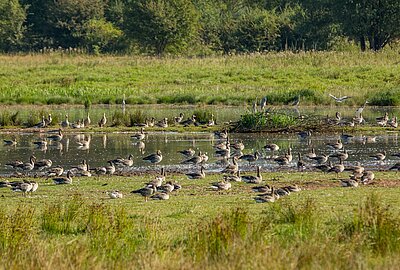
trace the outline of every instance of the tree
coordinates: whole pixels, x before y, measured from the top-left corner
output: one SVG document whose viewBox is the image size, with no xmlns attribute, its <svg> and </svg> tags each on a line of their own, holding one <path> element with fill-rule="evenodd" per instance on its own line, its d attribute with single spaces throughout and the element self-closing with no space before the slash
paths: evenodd
<svg viewBox="0 0 400 270">
<path fill-rule="evenodd" d="M 19 0 L 0 0 L 0 51 L 10 51 L 15 49 L 19 47 L 24 36 L 25 29 L 24 24 L 26 17 L 26 11 L 24 7 L 20 5 Z"/>
<path fill-rule="evenodd" d="M 126 33 L 132 38 L 158 55 L 162 55 L 168 47 L 177 49 L 184 48 L 193 36 L 195 32 L 197 21 L 197 15 L 191 0 L 127 0 L 124 21 Z"/>
<path fill-rule="evenodd" d="M 99 20 L 93 19 L 87 22 L 84 26 L 83 32 L 85 33 L 84 36 L 85 43 L 89 48 L 91 52 L 99 53 L 101 51 L 106 51 L 107 49 L 112 50 L 113 46 L 116 44 L 123 34 L 121 30 L 117 28 L 110 22 L 108 22 L 102 19 Z"/>
<path fill-rule="evenodd" d="M 370 49 L 377 51 L 381 49 L 391 41 L 399 37 L 400 35 L 400 1 L 396 0 L 378 0 L 374 1 L 364 0 L 338 0 L 335 9 L 337 20 L 342 24 L 344 32 L 350 37 L 360 42 L 360 47 L 363 52 L 366 48 L 368 40 Z"/>
</svg>

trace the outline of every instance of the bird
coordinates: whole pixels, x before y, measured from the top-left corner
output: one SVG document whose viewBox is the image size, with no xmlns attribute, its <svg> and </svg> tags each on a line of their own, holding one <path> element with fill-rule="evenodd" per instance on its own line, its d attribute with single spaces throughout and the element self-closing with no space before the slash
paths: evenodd
<svg viewBox="0 0 400 270">
<path fill-rule="evenodd" d="M 43 115 L 42 114 L 42 118 L 41 122 L 40 122 L 33 126 L 35 128 L 45 128 L 46 126 L 45 116 Z"/>
<path fill-rule="evenodd" d="M 348 157 L 349 156 L 347 150 L 345 149 L 344 148 L 343 152 L 337 152 L 333 154 L 332 154 L 328 157 L 335 158 L 336 158 L 340 160 L 346 160 Z"/>
<path fill-rule="evenodd" d="M 260 172 L 260 166 L 256 166 L 256 172 L 257 172 L 256 176 L 250 175 L 243 176 L 241 177 L 243 182 L 249 183 L 260 184 L 262 181 L 262 176 Z"/>
<path fill-rule="evenodd" d="M 114 191 L 107 192 L 107 193 L 111 199 L 116 199 L 123 198 L 123 194 L 119 191 L 118 190 L 114 190 Z"/>
<path fill-rule="evenodd" d="M 361 179 L 361 183 L 366 184 L 370 183 L 369 182 L 374 180 L 375 176 L 374 172 L 372 171 L 364 171 L 362 176 Z"/>
<path fill-rule="evenodd" d="M 272 151 L 272 155 L 274 155 L 274 152 L 279 150 L 279 146 L 276 144 L 272 143 L 270 144 L 266 144 L 263 148 L 268 151 Z"/>
<path fill-rule="evenodd" d="M 52 168 L 47 171 L 47 177 L 61 176 L 62 175 L 64 171 L 63 167 L 59 166 L 57 166 Z"/>
<path fill-rule="evenodd" d="M 41 140 L 39 141 L 34 141 L 33 144 L 34 144 L 38 147 L 36 148 L 46 148 L 48 143 L 46 140 Z"/>
<path fill-rule="evenodd" d="M 56 177 L 52 179 L 56 185 L 63 184 L 72 184 L 72 172 L 69 170 L 67 173 L 66 177 Z"/>
<path fill-rule="evenodd" d="M 32 190 L 33 186 L 33 184 L 29 181 L 26 181 L 22 182 L 17 182 L 13 183 L 11 189 L 12 191 L 21 192 L 23 193 L 23 196 L 27 196 L 25 195 Z M 36 185 L 38 184 L 35 181 Z M 37 185 L 36 188 L 37 190 Z"/>
<path fill-rule="evenodd" d="M 36 161 L 34 164 L 34 168 L 36 168 L 40 170 L 47 169 L 51 167 L 53 163 L 51 159 L 43 159 Z"/>
<path fill-rule="evenodd" d="M 159 127 L 163 128 L 167 128 L 168 126 L 168 118 L 164 118 L 163 120 L 159 121 L 156 125 Z"/>
<path fill-rule="evenodd" d="M 228 135 L 228 133 L 226 129 L 222 130 L 224 131 L 216 131 L 214 132 L 214 136 L 218 139 L 227 139 Z"/>
<path fill-rule="evenodd" d="M 51 113 L 49 113 L 47 118 L 45 120 L 44 118 L 45 126 L 47 126 L 51 125 L 53 118 L 52 120 L 52 116 Z"/>
<path fill-rule="evenodd" d="M 322 155 L 318 155 L 314 157 L 308 157 L 311 159 L 317 161 L 318 164 L 322 164 L 328 161 L 329 156 L 325 154 L 320 154 Z"/>
<path fill-rule="evenodd" d="M 81 163 L 82 164 L 79 164 L 75 166 L 74 166 L 71 168 L 75 171 L 88 171 L 88 165 L 86 160 L 84 158 Z"/>
<path fill-rule="evenodd" d="M 298 154 L 298 158 L 297 165 L 298 171 L 302 171 L 306 168 L 306 164 L 304 160 L 302 160 L 302 157 L 300 151 Z"/>
<path fill-rule="evenodd" d="M 244 149 L 245 147 L 242 141 L 241 140 L 237 142 L 230 145 L 230 147 L 231 147 L 236 150 L 239 150 L 240 151 Z"/>
<path fill-rule="evenodd" d="M 201 165 L 200 172 L 185 173 L 189 180 L 190 179 L 201 179 L 205 178 L 205 173 L 203 165 L 202 167 Z"/>
<path fill-rule="evenodd" d="M 316 157 L 315 149 L 316 148 L 312 147 L 310 152 L 305 155 L 307 158 L 311 159 Z"/>
<path fill-rule="evenodd" d="M 252 190 L 255 192 L 263 193 L 267 193 L 272 191 L 272 187 L 270 185 L 266 184 L 262 186 L 258 186 L 252 187 Z"/>
<path fill-rule="evenodd" d="M 224 180 L 232 182 L 240 182 L 242 181 L 240 171 L 239 169 L 236 173 L 236 174 L 231 175 L 233 174 L 225 175 L 223 176 Z"/>
<path fill-rule="evenodd" d="M 35 165 L 36 157 L 32 155 L 31 157 L 30 155 L 29 162 L 21 164 L 18 168 L 23 170 L 24 171 L 29 171 L 33 170 Z"/>
<path fill-rule="evenodd" d="M 319 170 L 320 170 L 325 173 L 330 172 L 328 171 L 332 168 L 332 164 L 330 160 L 328 164 L 324 164 L 316 165 L 315 168 Z"/>
<path fill-rule="evenodd" d="M 291 192 L 300 192 L 301 190 L 300 186 L 299 188 L 297 184 L 293 185 L 289 185 L 284 187 L 286 189 L 290 191 Z"/>
<path fill-rule="evenodd" d="M 214 114 L 211 114 L 211 119 L 208 120 L 207 126 L 215 126 L 216 123 L 214 119 Z"/>
<path fill-rule="evenodd" d="M 182 122 L 183 118 L 184 118 L 184 114 L 182 113 L 180 113 L 179 116 L 175 117 L 174 118 L 175 123 L 178 124 L 178 123 Z"/>
<path fill-rule="evenodd" d="M 175 186 L 173 182 L 169 181 L 159 187 L 157 189 L 161 191 L 167 192 L 168 193 L 172 192 L 175 188 Z"/>
<path fill-rule="evenodd" d="M 334 143 L 326 143 L 327 146 L 334 150 L 339 150 L 343 148 L 343 142 L 342 144 L 341 139 L 339 139 Z"/>
<path fill-rule="evenodd" d="M 99 120 L 98 125 L 100 128 L 104 127 L 106 125 L 107 121 L 106 115 L 104 111 L 102 118 Z"/>
<path fill-rule="evenodd" d="M 309 130 L 305 131 L 298 132 L 298 135 L 300 139 L 304 139 L 309 138 L 312 134 L 313 133 Z"/>
<path fill-rule="evenodd" d="M 255 151 L 254 154 L 250 154 L 244 155 L 239 158 L 239 160 L 245 160 L 249 162 L 249 166 L 251 162 L 254 162 L 258 160 L 259 156 L 259 155 L 258 151 Z"/>
<path fill-rule="evenodd" d="M 393 117 L 389 123 L 388 121 L 388 125 L 393 128 L 397 128 L 398 126 L 398 124 L 397 117 Z"/>
<path fill-rule="evenodd" d="M 52 135 L 47 137 L 47 139 L 49 139 L 51 141 L 58 142 L 62 140 L 63 138 L 63 136 L 62 129 L 59 129 L 58 132 L 58 134 Z"/>
<path fill-rule="evenodd" d="M 280 196 L 276 194 L 274 189 L 272 186 L 271 191 L 272 192 L 268 193 L 259 195 L 253 199 L 258 203 L 275 202 L 279 197 Z"/>
<path fill-rule="evenodd" d="M 187 120 L 180 122 L 180 124 L 186 127 L 187 126 L 192 125 L 196 125 L 197 121 L 196 123 L 196 115 L 192 115 L 190 119 L 189 117 Z"/>
<path fill-rule="evenodd" d="M 222 181 L 218 182 L 216 182 L 212 183 L 210 187 L 211 189 L 216 190 L 227 190 L 231 189 L 232 186 L 230 182 L 225 180 Z"/>
<path fill-rule="evenodd" d="M 300 95 L 298 95 L 294 100 L 292 104 L 292 106 L 298 107 L 300 102 Z"/>
<path fill-rule="evenodd" d="M 234 157 L 232 159 L 232 164 L 230 164 L 224 168 L 221 172 L 224 173 L 231 174 L 235 174 L 238 170 L 239 169 L 238 166 L 237 159 L 238 158 Z"/>
<path fill-rule="evenodd" d="M 68 114 L 65 115 L 65 120 L 61 122 L 61 127 L 66 128 L 70 126 L 70 124 L 68 118 Z"/>
<path fill-rule="evenodd" d="M 88 111 L 87 116 L 83 121 L 83 123 L 85 127 L 89 127 L 91 123 L 91 119 L 90 118 L 89 113 Z"/>
<path fill-rule="evenodd" d="M 341 186 L 344 187 L 358 187 L 358 182 L 356 180 L 350 179 L 344 179 L 346 180 L 341 180 Z"/>
<path fill-rule="evenodd" d="M 156 164 L 162 161 L 163 157 L 161 151 L 162 150 L 157 150 L 156 153 L 154 153 L 143 158 L 144 161 L 149 162 L 153 164 Z"/>
<path fill-rule="evenodd" d="M 338 177 L 338 174 L 344 171 L 344 169 L 343 160 L 340 160 L 340 163 L 332 166 L 328 171 L 329 172 L 335 172 Z"/>
<path fill-rule="evenodd" d="M 113 160 L 109 160 L 108 162 L 112 162 L 114 164 L 118 166 L 126 167 L 130 167 L 132 166 L 134 162 L 133 159 L 133 155 L 129 153 L 128 158 L 117 158 Z"/>
<path fill-rule="evenodd" d="M 260 104 L 260 110 L 262 113 L 265 109 L 267 104 L 267 97 L 265 96 L 261 99 Z"/>
<path fill-rule="evenodd" d="M 187 149 L 186 149 L 178 151 L 178 153 L 179 153 L 186 157 L 190 157 L 194 156 L 195 152 L 196 151 L 191 148 Z"/>
<path fill-rule="evenodd" d="M 366 105 L 366 104 L 370 103 L 366 100 L 363 105 L 356 110 L 355 115 L 356 118 L 361 117 L 362 119 L 362 113 Z"/>
<path fill-rule="evenodd" d="M 160 192 L 158 193 L 157 193 L 151 196 L 150 198 L 154 200 L 167 200 L 171 197 L 170 196 L 168 192 Z"/>
<path fill-rule="evenodd" d="M 11 140 L 3 140 L 4 144 L 5 145 L 10 146 L 14 146 L 18 143 L 17 142 L 16 138 L 15 138 Z"/>
<path fill-rule="evenodd" d="M 143 140 L 145 137 L 144 128 L 142 127 L 139 133 L 138 133 L 131 135 L 131 139 L 132 138 L 136 140 Z"/>
<path fill-rule="evenodd" d="M 131 193 L 135 194 L 139 194 L 144 197 L 146 202 L 147 202 L 149 197 L 157 191 L 157 189 L 156 187 L 152 185 L 148 185 L 148 186 L 135 190 L 131 191 Z"/>
<path fill-rule="evenodd" d="M 381 161 L 385 160 L 386 156 L 386 152 L 384 149 L 384 151 L 377 153 L 373 155 L 370 155 L 370 157 L 375 159 L 376 160 Z"/>
<path fill-rule="evenodd" d="M 335 100 L 335 101 L 340 103 L 352 97 L 348 96 L 345 96 L 337 97 L 331 94 L 328 95 Z"/>
<path fill-rule="evenodd" d="M 194 156 L 181 162 L 181 164 L 192 164 L 194 165 L 199 164 L 203 162 L 202 153 L 200 150 L 197 156 Z"/>
</svg>

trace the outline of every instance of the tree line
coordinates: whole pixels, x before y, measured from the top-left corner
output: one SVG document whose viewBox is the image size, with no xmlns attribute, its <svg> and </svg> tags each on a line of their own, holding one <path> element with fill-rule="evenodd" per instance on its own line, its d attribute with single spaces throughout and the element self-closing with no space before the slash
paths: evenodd
<svg viewBox="0 0 400 270">
<path fill-rule="evenodd" d="M 193 54 L 197 55 L 243 53 L 291 50 L 330 50 L 342 42 L 350 41 L 358 45 L 362 51 L 369 50 L 380 50 L 400 37 L 400 1 L 396 0 L 215 0 L 0 0 L 0 52 L 25 52 L 59 48 L 73 50 L 79 49 L 89 53 L 142 53 L 159 55 L 168 54 Z"/>
</svg>

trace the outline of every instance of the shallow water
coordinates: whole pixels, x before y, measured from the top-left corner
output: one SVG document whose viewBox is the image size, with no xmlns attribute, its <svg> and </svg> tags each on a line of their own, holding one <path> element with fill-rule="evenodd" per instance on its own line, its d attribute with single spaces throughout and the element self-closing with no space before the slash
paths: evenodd
<svg viewBox="0 0 400 270">
<path fill-rule="evenodd" d="M 107 165 L 107 161 L 119 157 L 126 157 L 131 153 L 134 157 L 134 165 L 130 168 L 120 169 L 126 171 L 141 171 L 158 169 L 162 166 L 171 171 L 184 171 L 197 170 L 196 166 L 179 164 L 185 159 L 177 151 L 191 147 L 197 151 L 207 152 L 210 158 L 206 165 L 207 171 L 218 171 L 226 165 L 220 164 L 218 159 L 213 156 L 214 151 L 213 145 L 218 142 L 211 133 L 149 133 L 143 142 L 145 146 L 143 150 L 139 149 L 137 142 L 130 137 L 133 133 L 91 134 L 66 134 L 60 143 L 52 143 L 45 149 L 39 149 L 32 143 L 40 138 L 44 138 L 50 134 L 28 133 L 18 134 L 0 134 L 0 140 L 16 138 L 18 142 L 16 146 L 0 145 L 0 175 L 10 175 L 14 170 L 5 166 L 5 163 L 18 159 L 28 163 L 29 155 L 34 155 L 39 159 L 45 158 L 53 160 L 53 166 L 60 165 L 67 169 L 80 163 L 82 159 L 86 159 L 91 168 Z M 244 154 L 252 153 L 257 150 L 262 154 L 262 158 L 250 165 L 246 162 L 240 161 L 239 166 L 245 171 L 254 170 L 253 165 L 260 165 L 266 171 L 281 169 L 296 169 L 297 153 L 307 154 L 313 146 L 318 154 L 324 153 L 329 154 L 334 152 L 327 147 L 326 143 L 335 141 L 340 135 L 312 135 L 309 140 L 300 139 L 295 135 L 245 134 L 230 134 L 231 142 L 242 140 L 245 145 Z M 349 153 L 349 157 L 345 164 L 354 164 L 358 161 L 366 167 L 377 169 L 387 169 L 391 165 L 399 161 L 397 157 L 391 157 L 390 154 L 400 152 L 397 132 L 377 135 L 376 142 L 363 142 L 361 135 L 345 143 L 345 147 Z M 282 154 L 291 146 L 294 158 L 289 166 L 278 166 L 271 158 L 271 153 L 263 151 L 263 146 L 267 143 L 277 143 L 280 148 L 277 155 Z M 157 165 L 152 165 L 144 162 L 141 158 L 159 149 L 163 154 L 163 160 Z M 383 150 L 388 151 L 387 159 L 382 163 L 373 160 L 370 155 Z M 87 140 L 90 136 L 90 145 L 88 149 L 81 148 L 77 142 L 81 140 Z M 308 167 L 312 167 L 312 161 Z"/>
</svg>

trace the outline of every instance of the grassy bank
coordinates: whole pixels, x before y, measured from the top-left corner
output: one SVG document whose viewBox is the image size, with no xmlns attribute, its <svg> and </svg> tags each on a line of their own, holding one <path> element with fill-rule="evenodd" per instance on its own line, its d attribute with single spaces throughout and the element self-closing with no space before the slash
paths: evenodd
<svg viewBox="0 0 400 270">
<path fill-rule="evenodd" d="M 302 104 L 330 104 L 334 101 L 328 97 L 328 92 L 337 96 L 346 95 L 354 97 L 345 104 L 362 104 L 367 98 L 374 105 L 400 105 L 400 92 L 398 87 L 400 79 L 400 67 L 398 61 L 398 51 L 385 51 L 378 53 L 341 53 L 331 52 L 285 53 L 271 53 L 263 55 L 234 56 L 199 58 L 168 58 L 93 56 L 52 54 L 16 56 L 0 56 L 0 103 L 13 104 L 56 104 L 67 103 L 72 104 L 121 103 L 125 93 L 127 104 L 153 104 L 157 103 L 172 104 L 227 104 L 240 105 L 267 96 L 270 103 L 277 104 L 287 104 L 292 102 L 300 95 Z"/>
<path fill-rule="evenodd" d="M 298 183 L 304 190 L 283 198 L 273 204 L 258 204 L 254 202 L 250 184 L 234 183 L 231 192 L 219 193 L 209 189 L 210 182 L 220 179 L 221 175 L 209 175 L 203 180 L 189 181 L 179 174 L 169 177 L 182 183 L 183 189 L 172 194 L 170 201 L 150 201 L 146 203 L 140 196 L 128 194 L 132 190 L 140 187 L 152 176 L 84 178 L 76 179 L 71 186 L 54 186 L 51 181 L 42 179 L 37 193 L 25 198 L 7 189 L 0 189 L 0 194 L 3 206 L 0 210 L 0 264 L 6 269 L 22 268 L 27 269 L 80 269 L 84 268 L 97 269 L 107 268 L 122 269 L 130 268 L 139 269 L 246 269 L 260 267 L 264 269 L 299 269 L 332 268 L 349 269 L 359 268 L 394 269 L 399 263 L 400 212 L 398 176 L 394 173 L 378 172 L 374 183 L 354 189 L 341 188 L 333 176 L 316 173 L 282 173 L 263 173 L 268 183 L 277 187 L 291 183 Z M 126 197 L 119 200 L 107 199 L 106 190 L 121 190 Z"/>
</svg>

